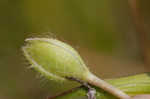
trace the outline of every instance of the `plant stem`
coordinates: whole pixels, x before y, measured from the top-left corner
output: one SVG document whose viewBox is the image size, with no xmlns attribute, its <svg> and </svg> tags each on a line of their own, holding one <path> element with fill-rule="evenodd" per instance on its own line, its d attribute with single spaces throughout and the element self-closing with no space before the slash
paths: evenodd
<svg viewBox="0 0 150 99">
<path fill-rule="evenodd" d="M 57 97 L 63 96 L 72 92 L 85 86 L 78 86 L 80 87 L 76 87 L 70 90 L 64 92 L 55 96 L 49 97 L 46 99 L 55 99 Z"/>
<path fill-rule="evenodd" d="M 132 96 L 140 94 L 150 94 L 150 73 L 142 73 L 144 74 L 140 74 L 132 76 L 124 77 L 116 79 L 106 80 L 105 81 L 119 89 L 131 96 Z M 74 90 L 70 91 L 70 93 L 63 94 L 59 95 L 54 98 L 48 98 L 51 99 L 87 99 L 86 93 L 87 95 L 87 89 L 83 87 L 79 87 L 81 88 L 77 88 Z M 96 90 L 97 91 L 96 95 L 96 99 L 118 99 L 118 98 L 105 91 L 104 90 L 97 87 L 93 86 Z"/>
<path fill-rule="evenodd" d="M 110 84 L 103 80 L 102 80 L 94 75 L 93 74 L 89 74 L 91 75 L 87 76 L 88 82 L 89 83 L 92 85 L 96 86 L 103 89 L 104 90 L 117 97 L 120 99 L 130 99 L 130 96 L 125 93 L 117 88 L 116 88 Z"/>
<path fill-rule="evenodd" d="M 149 43 L 147 31 L 145 30 L 143 17 L 140 10 L 139 5 L 139 0 L 128 0 L 129 5 L 131 12 L 132 17 L 134 25 L 135 25 L 135 27 L 139 40 L 139 44 L 140 48 L 144 61 L 145 65 L 150 65 L 149 59 L 150 60 Z"/>
</svg>

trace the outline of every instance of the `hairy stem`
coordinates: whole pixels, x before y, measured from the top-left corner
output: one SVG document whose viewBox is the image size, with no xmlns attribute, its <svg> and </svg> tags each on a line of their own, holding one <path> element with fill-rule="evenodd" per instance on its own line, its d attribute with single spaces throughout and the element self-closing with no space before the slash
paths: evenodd
<svg viewBox="0 0 150 99">
<path fill-rule="evenodd" d="M 105 81 L 119 89 L 131 96 L 137 95 L 140 94 L 150 94 L 150 73 L 142 73 L 144 74 L 140 74 L 132 76 L 124 77 L 116 79 L 106 80 Z M 73 90 L 68 93 L 65 93 L 52 98 L 48 98 L 51 99 L 87 99 L 87 96 L 86 95 L 88 90 L 84 87 L 79 87 L 81 88 L 77 88 Z M 93 86 L 96 90 L 97 91 L 96 95 L 96 99 L 118 99 L 118 98 L 110 94 L 102 89 L 101 89 L 97 87 Z"/>
<path fill-rule="evenodd" d="M 117 97 L 120 99 L 130 99 L 130 95 L 129 97 L 127 94 L 115 87 L 103 80 L 102 80 L 94 75 L 92 74 L 88 75 L 90 76 L 86 76 L 89 78 L 87 78 L 89 83 L 96 86 L 97 87 L 102 88 L 104 90 Z"/>
</svg>

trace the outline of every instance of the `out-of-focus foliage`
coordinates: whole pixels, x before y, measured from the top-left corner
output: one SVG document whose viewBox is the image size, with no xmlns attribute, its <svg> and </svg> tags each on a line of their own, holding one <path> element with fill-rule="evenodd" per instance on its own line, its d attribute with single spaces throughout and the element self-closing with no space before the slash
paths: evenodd
<svg viewBox="0 0 150 99">
<path fill-rule="evenodd" d="M 34 35 L 42 35 L 49 34 L 46 32 L 52 32 L 54 36 L 67 42 L 77 47 L 81 54 L 87 62 L 91 67 L 90 68 L 102 77 L 113 77 L 141 72 L 148 71 L 143 65 L 139 53 L 137 37 L 135 31 L 133 27 L 132 20 L 130 14 L 127 1 L 113 0 L 53 0 L 1 0 L 0 3 L 0 53 L 0 99 L 44 99 L 47 95 L 51 95 L 52 93 L 51 87 L 45 88 L 48 84 L 45 84 L 46 80 L 40 80 L 35 77 L 37 74 L 33 73 L 30 69 L 27 69 L 28 64 L 24 61 L 20 48 L 23 44 L 26 37 Z M 150 25 L 149 14 L 150 9 L 148 4 L 150 3 L 148 0 L 141 0 L 141 9 L 143 13 L 145 19 L 146 29 L 149 31 L 148 25 Z"/>
</svg>

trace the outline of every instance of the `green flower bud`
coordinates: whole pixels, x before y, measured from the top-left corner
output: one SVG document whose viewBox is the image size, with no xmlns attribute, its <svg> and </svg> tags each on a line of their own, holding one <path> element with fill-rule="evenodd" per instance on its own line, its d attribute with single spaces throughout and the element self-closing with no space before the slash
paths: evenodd
<svg viewBox="0 0 150 99">
<path fill-rule="evenodd" d="M 38 71 L 43 75 L 49 79 L 51 79 L 57 81 L 64 81 L 66 80 L 65 77 L 71 77 L 80 78 L 81 80 L 85 78 L 85 77 L 89 72 L 88 68 L 87 68 L 79 55 L 73 48 L 66 44 L 55 39 L 41 38 L 29 38 L 25 40 L 27 41 L 26 45 L 23 48 L 24 55 L 26 56 L 27 60 L 31 63 L 33 68 L 34 68 Z"/>
<path fill-rule="evenodd" d="M 129 99 L 130 97 L 121 91 L 115 88 L 109 84 L 102 80 L 97 77 L 90 72 L 77 52 L 70 46 L 62 42 L 55 39 L 45 38 L 30 38 L 26 39 L 26 45 L 22 48 L 25 56 L 27 59 L 31 64 L 33 68 L 39 72 L 45 77 L 51 80 L 58 82 L 58 83 L 61 82 L 65 83 L 66 82 L 71 82 L 65 78 L 67 77 L 71 77 L 79 79 L 85 82 L 87 82 L 91 84 L 101 88 L 105 90 L 122 99 Z"/>
</svg>

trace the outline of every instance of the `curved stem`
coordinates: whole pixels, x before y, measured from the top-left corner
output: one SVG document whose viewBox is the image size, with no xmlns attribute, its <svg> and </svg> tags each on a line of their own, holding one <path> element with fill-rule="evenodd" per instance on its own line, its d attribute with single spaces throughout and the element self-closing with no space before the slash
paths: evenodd
<svg viewBox="0 0 150 99">
<path fill-rule="evenodd" d="M 127 94 L 120 90 L 116 88 L 110 84 L 103 80 L 102 80 L 94 75 L 92 74 L 88 75 L 90 76 L 86 76 L 88 77 L 87 80 L 88 78 L 88 83 L 91 83 L 89 84 L 94 85 L 98 87 L 103 89 L 104 90 L 117 97 L 121 99 L 130 99 L 130 95 L 129 97 Z"/>
<path fill-rule="evenodd" d="M 116 79 L 104 80 L 107 82 L 124 92 L 128 94 L 130 96 L 132 96 L 142 94 L 150 94 L 150 73 L 145 73 L 141 74 L 125 77 L 120 78 Z M 82 87 L 80 88 L 78 88 L 72 91 L 69 92 L 71 93 L 67 93 L 59 96 L 59 95 L 54 98 L 53 99 L 84 99 L 82 98 L 86 99 L 87 98 L 86 94 L 88 90 L 86 88 Z M 97 94 L 96 92 L 96 99 L 118 99 L 118 98 L 107 92 L 100 88 L 93 86 L 96 90 Z M 53 98 L 50 98 L 48 99 L 52 99 Z"/>
</svg>

